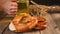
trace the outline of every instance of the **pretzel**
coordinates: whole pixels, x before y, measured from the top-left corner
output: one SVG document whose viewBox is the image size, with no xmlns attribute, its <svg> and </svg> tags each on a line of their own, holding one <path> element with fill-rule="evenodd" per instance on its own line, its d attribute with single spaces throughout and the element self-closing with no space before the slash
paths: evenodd
<svg viewBox="0 0 60 34">
<path fill-rule="evenodd" d="M 30 29 L 34 28 L 37 23 L 38 22 L 37 17 L 32 17 L 28 14 L 24 13 L 25 14 L 20 14 L 20 15 L 15 17 L 9 27 L 10 30 L 16 32 L 22 32 L 30 30 Z M 21 22 L 21 19 L 25 18 L 23 17 L 27 17 L 26 20 L 26 22 Z M 11 28 L 12 25 L 11 24 L 15 25 L 14 26 L 14 28 Z"/>
<path fill-rule="evenodd" d="M 46 23 L 47 23 L 46 19 L 40 16 L 37 16 L 38 22 L 36 26 L 35 25 L 35 29 L 42 30 L 43 30 L 47 27 Z"/>
</svg>

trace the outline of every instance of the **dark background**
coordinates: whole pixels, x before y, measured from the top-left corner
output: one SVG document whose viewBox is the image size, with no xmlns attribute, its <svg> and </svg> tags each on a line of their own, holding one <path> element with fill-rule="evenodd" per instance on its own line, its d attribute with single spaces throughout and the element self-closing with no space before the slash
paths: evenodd
<svg viewBox="0 0 60 34">
<path fill-rule="evenodd" d="M 39 4 L 46 5 L 60 5 L 60 0 L 32 0 L 35 2 Z M 31 3 L 30 2 L 30 4 L 31 4 Z"/>
</svg>

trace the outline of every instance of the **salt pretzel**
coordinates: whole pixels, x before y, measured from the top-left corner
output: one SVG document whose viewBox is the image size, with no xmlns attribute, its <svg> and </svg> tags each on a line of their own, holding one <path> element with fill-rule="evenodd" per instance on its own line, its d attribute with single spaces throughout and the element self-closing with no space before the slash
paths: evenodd
<svg viewBox="0 0 60 34">
<path fill-rule="evenodd" d="M 47 22 L 46 19 L 40 16 L 37 16 L 38 22 L 36 26 L 35 25 L 35 29 L 43 30 L 44 29 L 47 27 L 46 22 Z"/>
<path fill-rule="evenodd" d="M 24 14 L 20 14 L 19 16 L 17 16 L 13 19 L 12 23 L 10 24 L 9 28 L 11 31 L 14 31 L 14 32 L 23 32 L 31 29 L 34 28 L 37 23 L 38 22 L 37 17 L 31 17 L 30 15 L 25 13 Z M 27 17 L 26 19 L 28 20 L 25 23 L 20 22 L 22 18 Z M 14 29 L 12 30 L 12 28 L 11 28 L 11 24 L 13 24 L 14 25 Z M 15 30 L 14 30 L 15 29 Z"/>
</svg>

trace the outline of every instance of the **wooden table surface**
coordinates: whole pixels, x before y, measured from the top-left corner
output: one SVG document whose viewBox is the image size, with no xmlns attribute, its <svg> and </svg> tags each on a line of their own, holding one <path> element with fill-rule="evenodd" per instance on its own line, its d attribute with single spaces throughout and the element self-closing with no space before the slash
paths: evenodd
<svg viewBox="0 0 60 34">
<path fill-rule="evenodd" d="M 32 31 L 20 33 L 11 32 L 8 28 L 9 24 L 11 20 L 5 18 L 5 19 L 0 20 L 0 34 L 60 34 L 59 28 L 57 26 L 49 14 L 45 14 L 47 15 L 43 16 L 47 19 L 47 23 L 48 27 L 44 30 L 38 31 L 40 30 L 36 31 Z"/>
</svg>

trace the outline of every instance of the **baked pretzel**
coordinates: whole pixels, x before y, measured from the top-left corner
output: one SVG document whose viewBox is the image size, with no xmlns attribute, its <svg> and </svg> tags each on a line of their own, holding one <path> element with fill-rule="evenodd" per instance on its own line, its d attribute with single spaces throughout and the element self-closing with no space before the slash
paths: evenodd
<svg viewBox="0 0 60 34">
<path fill-rule="evenodd" d="M 23 13 L 19 15 L 14 18 L 9 26 L 9 28 L 11 31 L 18 32 L 22 32 L 27 31 L 33 28 L 34 29 L 36 29 L 41 30 L 46 28 L 47 27 L 46 24 L 46 19 L 40 16 L 30 16 L 29 14 Z M 21 21 L 25 18 L 27 19 L 25 21 Z"/>
<path fill-rule="evenodd" d="M 31 29 L 34 28 L 37 23 L 38 22 L 37 17 L 32 17 L 28 14 L 24 13 L 25 14 L 20 14 L 20 15 L 15 17 L 9 27 L 10 30 L 16 32 L 23 32 Z M 26 22 L 21 22 L 21 21 L 24 17 L 27 17 L 26 20 L 27 18 Z M 13 26 L 12 27 L 12 25 L 13 25 Z"/>
<path fill-rule="evenodd" d="M 38 22 L 36 26 L 35 25 L 35 29 L 42 30 L 46 28 L 47 27 L 46 22 L 47 22 L 46 19 L 40 16 L 37 16 Z"/>
</svg>

